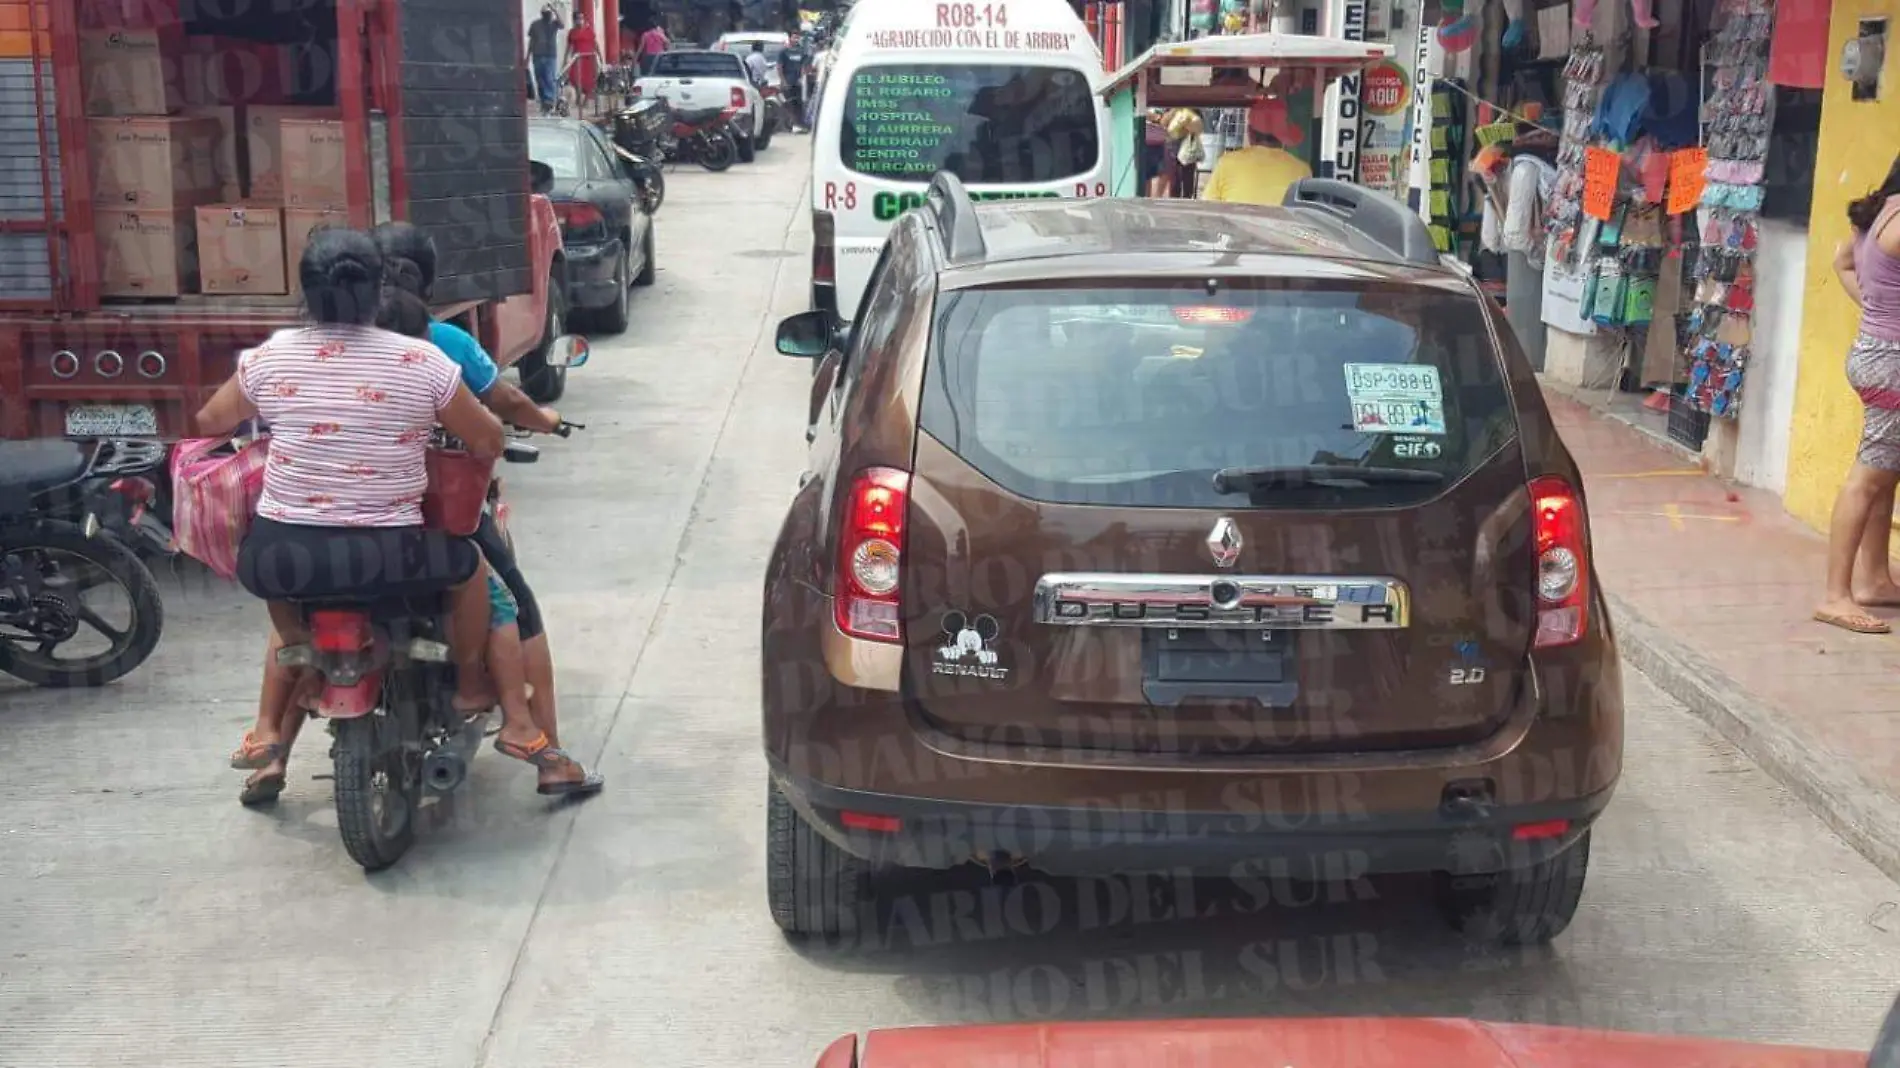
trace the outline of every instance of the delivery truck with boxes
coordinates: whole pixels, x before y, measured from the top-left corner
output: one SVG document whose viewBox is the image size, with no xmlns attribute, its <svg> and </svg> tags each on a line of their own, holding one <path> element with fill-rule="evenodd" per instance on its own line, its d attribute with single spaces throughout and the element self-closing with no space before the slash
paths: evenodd
<svg viewBox="0 0 1900 1068">
<path fill-rule="evenodd" d="M 531 190 L 520 4 L 515 0 L 277 0 L 210 4 L 195 0 L 0 0 L 0 437 L 185 436 L 195 407 L 231 373 L 239 352 L 300 319 L 297 265 L 313 228 L 407 220 L 433 235 L 439 250 L 438 314 L 462 322 L 505 364 L 518 364 L 531 394 L 556 392 L 562 369 L 547 366 L 547 346 L 563 331 L 563 263 L 559 224 L 547 199 Z"/>
</svg>

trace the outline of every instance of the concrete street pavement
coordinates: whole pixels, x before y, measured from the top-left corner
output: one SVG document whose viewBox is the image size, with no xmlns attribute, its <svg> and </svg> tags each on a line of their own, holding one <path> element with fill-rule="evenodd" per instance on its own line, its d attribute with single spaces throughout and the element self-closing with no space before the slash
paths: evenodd
<svg viewBox="0 0 1900 1068">
<path fill-rule="evenodd" d="M 1597 563 L 1617 613 L 1623 652 L 1674 697 L 1683 701 L 1822 816 L 1829 825 L 1890 876 L 1900 877 L 1900 635 L 1858 635 L 1812 621 L 1826 571 L 1827 539 L 1790 517 L 1773 493 L 1725 484 L 1685 458 L 1681 450 L 1586 405 L 1602 394 L 1567 396 L 1547 390 L 1552 413 L 1586 480 Z"/>
<path fill-rule="evenodd" d="M 198 578 L 168 584 L 168 638 L 145 670 L 102 693 L 48 694 L 0 685 L 0 1018 L 0 1068 L 254 1063 L 431 1068 L 808 1066 L 831 1036 L 857 1028 L 932 1022 L 1063 1017 L 1264 1014 L 1453 1014 L 1864 1048 L 1900 981 L 1900 891 L 1752 764 L 1631 670 L 1628 774 L 1600 829 L 1582 915 L 1552 951 L 1475 957 L 1444 936 L 1410 882 L 1340 888 L 1332 905 L 1302 887 L 1260 886 L 1028 882 L 1011 890 L 906 879 L 876 930 L 840 946 L 792 947 L 774 930 L 763 906 L 763 764 L 757 742 L 757 586 L 779 517 L 801 467 L 807 368 L 769 351 L 774 317 L 801 307 L 806 279 L 805 138 L 785 137 L 752 165 L 719 176 L 681 170 L 659 221 L 660 284 L 636 295 L 633 330 L 598 347 L 562 409 L 590 429 L 510 478 L 524 560 L 551 619 L 567 741 L 609 776 L 609 793 L 579 808 L 551 808 L 532 795 L 528 770 L 490 754 L 397 870 L 366 879 L 337 844 L 319 732 L 293 764 L 292 787 L 274 813 L 242 811 L 224 758 L 251 717 L 264 613 L 240 593 Z"/>
</svg>

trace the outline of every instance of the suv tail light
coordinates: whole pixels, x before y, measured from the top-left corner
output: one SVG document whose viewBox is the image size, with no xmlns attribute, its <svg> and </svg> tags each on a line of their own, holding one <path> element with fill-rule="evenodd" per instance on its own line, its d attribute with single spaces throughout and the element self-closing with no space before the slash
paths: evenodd
<svg viewBox="0 0 1900 1068">
<path fill-rule="evenodd" d="M 373 640 L 369 617 L 362 612 L 337 610 L 317 610 L 311 614 L 312 645 L 320 652 L 333 653 L 355 653 L 368 648 Z"/>
<path fill-rule="evenodd" d="M 839 540 L 839 567 L 835 582 L 834 612 L 839 629 L 848 636 L 887 643 L 902 643 L 900 574 L 905 535 L 910 474 L 890 468 L 870 468 L 860 473 L 854 481 L 845 504 Z"/>
<path fill-rule="evenodd" d="M 741 88 L 737 87 L 730 88 L 729 106 L 735 109 L 744 109 L 747 104 L 745 91 Z"/>
<path fill-rule="evenodd" d="M 812 221 L 813 240 L 812 257 L 812 277 L 814 282 L 827 283 L 835 282 L 835 222 L 833 214 L 827 211 L 814 211 Z"/>
<path fill-rule="evenodd" d="M 1585 519 L 1579 495 L 1567 481 L 1554 477 L 1539 477 L 1528 485 L 1533 511 L 1533 532 L 1537 557 L 1536 593 L 1537 605 L 1534 648 L 1549 648 L 1576 643 L 1584 636 L 1589 598 L 1588 582 L 1590 567 Z"/>
</svg>

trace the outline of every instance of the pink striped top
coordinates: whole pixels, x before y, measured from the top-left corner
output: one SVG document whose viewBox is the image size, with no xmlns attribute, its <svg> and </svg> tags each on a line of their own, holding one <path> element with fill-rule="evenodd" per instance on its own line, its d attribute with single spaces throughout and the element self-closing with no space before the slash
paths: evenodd
<svg viewBox="0 0 1900 1068">
<path fill-rule="evenodd" d="M 429 342 L 375 328 L 325 325 L 284 330 L 240 357 L 237 373 L 242 390 L 272 430 L 270 456 L 257 515 L 280 522 L 311 526 L 366 527 L 419 526 L 422 522 L 420 503 L 427 484 L 425 452 L 440 411 L 455 397 L 461 379 L 456 363 Z"/>
</svg>

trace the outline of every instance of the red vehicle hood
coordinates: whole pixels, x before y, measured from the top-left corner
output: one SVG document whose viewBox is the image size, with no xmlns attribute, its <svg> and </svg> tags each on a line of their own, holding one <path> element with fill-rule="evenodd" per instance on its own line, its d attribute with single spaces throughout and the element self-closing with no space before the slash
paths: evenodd
<svg viewBox="0 0 1900 1068">
<path fill-rule="evenodd" d="M 1449 1019 L 1338 1018 L 1334 1019 L 1181 1020 L 888 1029 L 840 1039 L 819 1058 L 818 1068 L 1373 1068 L 1793 1068 L 1866 1068 L 1868 1054 L 1747 1043 Z"/>
</svg>

